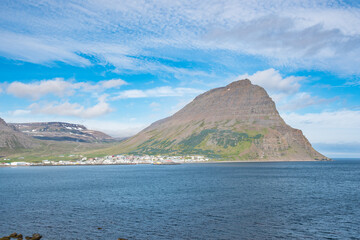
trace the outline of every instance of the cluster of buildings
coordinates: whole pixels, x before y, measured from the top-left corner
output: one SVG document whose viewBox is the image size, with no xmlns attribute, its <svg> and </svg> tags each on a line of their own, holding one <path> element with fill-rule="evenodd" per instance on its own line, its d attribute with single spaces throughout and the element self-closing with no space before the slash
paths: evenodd
<svg viewBox="0 0 360 240">
<path fill-rule="evenodd" d="M 75 161 L 69 161 L 65 160 L 55 161 L 43 160 L 39 163 L 20 161 L 22 162 L 4 162 L 0 163 L 0 166 L 46 166 L 69 165 L 122 165 L 145 164 L 153 164 L 166 165 L 186 163 L 206 162 L 210 159 L 200 155 L 176 156 L 171 156 L 155 155 L 157 156 L 147 155 L 140 156 L 134 155 L 117 155 L 101 157 L 90 158 L 84 157 L 80 155 L 80 159 Z"/>
</svg>

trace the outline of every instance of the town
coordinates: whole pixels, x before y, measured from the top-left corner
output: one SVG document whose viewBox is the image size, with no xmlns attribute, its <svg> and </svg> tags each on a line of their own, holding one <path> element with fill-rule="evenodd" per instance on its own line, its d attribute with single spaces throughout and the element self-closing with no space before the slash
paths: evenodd
<svg viewBox="0 0 360 240">
<path fill-rule="evenodd" d="M 66 160 L 53 161 L 47 160 L 43 160 L 40 162 L 28 162 L 22 161 L 4 162 L 0 162 L 0 166 L 56 166 L 79 165 L 128 165 L 143 164 L 166 165 L 174 165 L 184 163 L 191 163 L 208 162 L 210 159 L 200 155 L 175 156 L 171 156 L 155 155 L 157 156 L 147 155 L 140 156 L 136 155 L 116 155 L 101 157 L 88 158 L 81 155 L 69 155 L 69 157 L 79 157 L 79 160 L 72 160 L 74 161 Z M 60 154 L 59 158 L 63 158 L 64 156 Z M 3 161 L 8 161 L 12 159 L 5 159 Z M 23 157 L 18 159 L 24 159 Z"/>
</svg>

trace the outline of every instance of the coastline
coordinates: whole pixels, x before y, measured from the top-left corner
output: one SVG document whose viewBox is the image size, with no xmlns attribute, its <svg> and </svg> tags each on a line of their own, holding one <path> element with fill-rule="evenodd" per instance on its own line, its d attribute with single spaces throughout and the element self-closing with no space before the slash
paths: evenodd
<svg viewBox="0 0 360 240">
<path fill-rule="evenodd" d="M 204 164 L 225 163 L 264 163 L 285 162 L 320 162 L 335 161 L 332 159 L 328 159 L 330 160 L 237 160 L 231 161 L 227 160 L 221 161 L 222 160 L 217 161 L 213 161 L 193 162 L 182 162 L 170 164 L 168 163 L 159 164 L 151 163 L 125 163 L 103 164 L 65 164 L 53 165 L 49 164 L 29 165 L 0 165 L 0 167 L 56 167 L 67 166 L 65 167 L 72 166 L 99 166 L 120 165 L 172 165 L 193 164 L 199 164 L 206 163 Z"/>
<path fill-rule="evenodd" d="M 242 162 L 246 163 L 257 162 L 261 163 L 264 162 L 311 162 L 332 161 L 330 160 L 237 160 L 231 161 L 226 160 L 222 161 L 210 161 L 206 163 L 232 163 L 236 162 L 237 163 Z"/>
</svg>

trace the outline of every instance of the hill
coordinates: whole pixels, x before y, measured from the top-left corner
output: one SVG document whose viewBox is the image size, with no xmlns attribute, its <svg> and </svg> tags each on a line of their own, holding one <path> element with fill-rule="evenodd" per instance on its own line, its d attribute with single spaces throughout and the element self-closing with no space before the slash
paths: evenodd
<svg viewBox="0 0 360 240">
<path fill-rule="evenodd" d="M 13 123 L 8 125 L 14 126 L 18 130 L 29 136 L 42 140 L 64 141 L 85 142 L 89 143 L 96 142 L 111 142 L 116 141 L 112 137 L 102 132 L 88 129 L 84 126 L 79 124 L 74 124 L 62 122 L 39 122 L 35 123 Z"/>
<path fill-rule="evenodd" d="M 13 127 L 12 126 L 7 124 L 4 120 L 0 118 L 0 154 L 4 152 L 11 151 L 13 151 L 17 149 L 28 149 L 34 147 L 38 145 L 38 143 L 33 139 L 18 131 Z"/>
<path fill-rule="evenodd" d="M 0 157 L 8 159 L 12 161 L 40 161 L 45 159 L 52 160 L 78 160 L 81 153 L 92 150 L 108 148 L 116 143 L 108 143 L 108 139 L 113 139 L 107 135 L 100 132 L 89 130 L 82 125 L 63 123 L 49 123 L 11 124 L 7 124 L 4 120 L 0 118 Z M 39 137 L 39 139 L 33 138 L 31 132 L 35 138 L 42 133 L 43 138 Z M 18 127 L 24 131 L 27 135 L 15 128 Z M 71 139 L 66 138 L 67 134 Z"/>
<path fill-rule="evenodd" d="M 165 154 L 174 155 L 197 154 L 227 160 L 329 160 L 315 150 L 300 130 L 292 128 L 286 124 L 277 111 L 275 104 L 263 88 L 252 84 L 249 79 L 234 82 L 226 86 L 210 90 L 200 95 L 182 109 L 170 117 L 157 121 L 134 136 L 109 150 L 115 153 L 150 154 Z"/>
</svg>

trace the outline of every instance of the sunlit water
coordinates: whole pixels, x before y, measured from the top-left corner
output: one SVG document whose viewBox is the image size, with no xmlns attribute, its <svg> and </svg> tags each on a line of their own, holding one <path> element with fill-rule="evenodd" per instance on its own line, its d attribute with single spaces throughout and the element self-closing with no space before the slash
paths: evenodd
<svg viewBox="0 0 360 240">
<path fill-rule="evenodd" d="M 0 237 L 16 232 L 26 235 L 38 232 L 46 239 L 115 239 L 119 238 L 138 239 L 271 239 L 275 238 L 316 239 L 324 238 L 343 239 L 358 239 L 360 235 L 360 160 L 339 160 L 331 162 L 287 162 L 265 163 L 229 163 L 166 165 L 98 166 L 38 167 L 0 168 Z"/>
</svg>

